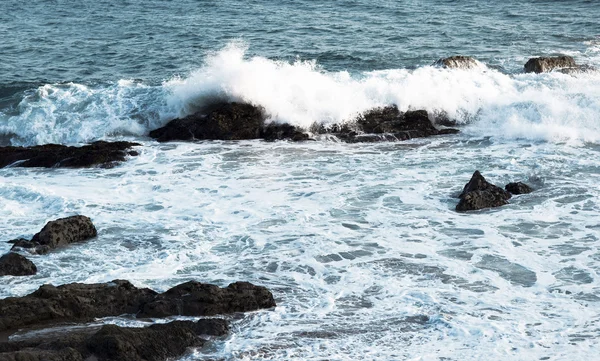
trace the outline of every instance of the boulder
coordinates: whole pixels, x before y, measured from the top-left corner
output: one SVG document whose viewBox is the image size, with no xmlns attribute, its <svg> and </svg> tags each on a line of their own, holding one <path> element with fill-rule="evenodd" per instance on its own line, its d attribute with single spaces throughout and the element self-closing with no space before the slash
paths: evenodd
<svg viewBox="0 0 600 361">
<path fill-rule="evenodd" d="M 515 183 L 510 183 L 505 186 L 505 190 L 515 195 L 532 193 L 533 189 L 529 186 L 521 182 L 513 182 Z"/>
<path fill-rule="evenodd" d="M 276 306 L 272 293 L 264 287 L 245 282 L 235 282 L 225 288 L 221 288 L 215 285 L 200 283 L 193 280 L 179 285 L 170 289 L 153 300 L 143 305 L 137 317 L 163 317 L 175 315 L 190 316 L 210 316 L 218 314 L 226 314 L 238 312 L 244 312 Z"/>
<path fill-rule="evenodd" d="M 111 167 L 121 162 L 126 160 L 127 156 L 135 156 L 139 154 L 130 148 L 141 144 L 128 142 L 111 142 L 99 141 L 91 144 L 80 147 L 67 146 L 54 144 L 50 144 L 30 147 L 0 147 L 0 169 L 7 166 L 28 167 L 43 167 L 50 168 L 54 167 L 75 168 L 80 168 L 97 166 L 104 167 Z"/>
<path fill-rule="evenodd" d="M 442 68 L 461 69 L 472 69 L 480 67 L 481 63 L 475 59 L 471 57 L 466 56 L 462 56 L 453 56 L 446 58 L 442 58 L 436 61 L 433 65 L 444 67 Z"/>
<path fill-rule="evenodd" d="M 575 62 L 574 58 L 570 56 L 558 56 L 554 57 L 544 57 L 532 58 L 528 60 L 524 67 L 525 73 L 532 73 L 530 72 L 540 73 L 549 72 L 555 69 L 565 69 L 572 68 L 577 70 L 578 66 Z"/>
<path fill-rule="evenodd" d="M 460 200 L 456 207 L 456 211 L 468 211 L 496 207 L 508 204 L 508 199 L 511 199 L 511 194 L 503 189 L 490 183 L 481 175 L 479 171 L 475 171 L 471 179 L 464 187 L 462 192 L 459 196 Z"/>
<path fill-rule="evenodd" d="M 182 355 L 190 347 L 202 347 L 207 341 L 199 337 L 203 335 L 222 336 L 228 333 L 229 329 L 227 321 L 219 319 L 204 319 L 196 322 L 190 321 L 175 321 L 164 324 L 156 324 L 142 328 L 122 327 L 115 325 L 106 325 L 99 328 L 77 328 L 57 334 L 42 334 L 38 336 L 34 335 L 23 341 L 12 341 L 0 343 L 0 361 L 8 360 L 12 361 L 21 360 L 72 361 L 95 360 L 130 360 L 137 361 L 164 360 Z"/>
<path fill-rule="evenodd" d="M 31 241 L 20 239 L 8 241 L 13 244 L 12 249 L 22 248 L 26 249 L 32 253 L 44 254 L 53 249 L 77 242 L 81 242 L 97 236 L 97 231 L 90 218 L 82 215 L 77 215 L 48 222 L 41 231 L 34 235 Z"/>
<path fill-rule="evenodd" d="M 56 287 L 52 285 L 43 285 L 37 291 L 22 297 L 13 297 L 0 300 L 0 332 L 15 330 L 22 327 L 70 322 L 86 322 L 99 317 L 117 316 L 124 314 L 133 314 L 140 318 L 182 315 L 189 316 L 207 316 L 239 312 L 245 312 L 274 307 L 275 303 L 272 293 L 264 287 L 245 282 L 235 282 L 224 288 L 192 281 L 178 285 L 161 294 L 146 288 L 138 289 L 128 281 L 120 280 L 102 284 L 70 284 Z M 204 324 L 204 331 L 195 330 L 204 334 L 212 334 L 218 332 Z"/>
<path fill-rule="evenodd" d="M 14 276 L 18 276 L 35 275 L 37 272 L 37 268 L 33 262 L 22 256 L 16 253 L 10 252 L 0 257 L 0 276 L 4 276 L 9 275 Z"/>
<path fill-rule="evenodd" d="M 179 140 L 236 140 L 255 139 L 260 138 L 261 129 L 264 125 L 265 115 L 263 109 L 250 104 L 231 102 L 233 103 L 219 103 L 192 115 L 182 118 L 173 120 L 163 127 L 150 132 L 149 136 L 156 139 L 160 142 Z"/>
</svg>

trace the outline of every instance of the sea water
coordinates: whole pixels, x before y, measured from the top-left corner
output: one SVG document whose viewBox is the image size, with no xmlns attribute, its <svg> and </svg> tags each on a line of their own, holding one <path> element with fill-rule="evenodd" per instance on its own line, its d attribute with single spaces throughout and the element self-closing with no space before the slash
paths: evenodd
<svg viewBox="0 0 600 361">
<path fill-rule="evenodd" d="M 185 356 L 184 360 L 359 360 L 594 360 L 598 356 L 600 331 L 600 72 L 523 74 L 523 64 L 533 56 L 567 54 L 580 63 L 600 68 L 600 3 L 593 1 L 336 1 L 65 1 L 3 1 L 0 5 L 0 141 L 1 145 L 80 144 L 96 140 L 131 140 L 141 143 L 140 154 L 111 169 L 35 169 L 7 168 L 0 170 L 0 241 L 32 236 L 49 220 L 80 213 L 91 217 L 100 234 L 96 239 L 41 256 L 30 256 L 40 271 L 32 277 L 4 277 L 0 284 L 0 297 L 25 295 L 45 283 L 100 282 L 122 279 L 161 291 L 190 279 L 224 285 L 241 279 L 271 288 L 279 305 L 274 309 L 232 317 L 233 333 Z M 312 142 L 215 141 L 158 143 L 147 137 L 148 132 L 214 101 L 244 101 L 264 107 L 270 122 L 287 122 L 301 127 L 344 122 L 371 108 L 395 103 L 401 110 L 420 109 L 446 114 L 457 122 L 462 133 L 396 143 L 344 144 L 328 138 Z M 520 180 L 534 187 L 534 193 L 512 197 L 509 205 L 496 209 L 465 213 L 455 213 L 456 197 L 476 169 L 497 186 Z M 432 65 L 438 58 L 459 54 L 473 56 L 482 63 L 473 70 L 443 69 Z M 138 326 L 123 318 L 103 321 Z M 10 244 L 0 243 L 0 254 L 9 251 Z"/>
</svg>

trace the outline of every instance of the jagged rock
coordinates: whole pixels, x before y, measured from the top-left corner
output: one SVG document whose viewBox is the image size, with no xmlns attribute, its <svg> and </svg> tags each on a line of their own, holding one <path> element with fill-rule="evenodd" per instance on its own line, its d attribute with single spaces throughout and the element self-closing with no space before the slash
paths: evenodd
<svg viewBox="0 0 600 361">
<path fill-rule="evenodd" d="M 139 289 L 126 280 L 115 280 L 105 284 L 70 284 L 56 287 L 52 285 L 43 285 L 36 291 L 24 297 L 13 297 L 0 300 L 0 332 L 40 324 L 52 324 L 70 322 L 84 322 L 100 317 L 116 316 L 124 314 L 133 314 L 139 317 L 162 317 L 178 315 L 195 316 L 207 316 L 230 313 L 252 311 L 276 306 L 272 293 L 264 287 L 245 282 L 235 282 L 225 288 L 193 281 L 181 284 L 161 294 L 147 288 Z M 213 334 L 217 331 L 207 329 L 201 333 Z"/>
<path fill-rule="evenodd" d="M 149 289 L 139 289 L 133 286 L 129 281 L 116 280 L 109 283 L 101 284 L 82 284 L 76 283 L 56 287 L 48 284 L 41 286 L 38 290 L 24 297 L 11 297 L 0 300 L 0 331 L 11 330 L 26 326 L 45 323 L 84 322 L 98 317 L 117 316 L 123 314 L 136 314 L 142 305 L 154 299 L 157 293 Z"/>
<path fill-rule="evenodd" d="M 265 116 L 263 109 L 249 104 L 232 102 L 215 104 L 208 108 L 187 117 L 173 120 L 163 127 L 150 132 L 149 136 L 156 139 L 160 142 L 176 140 L 234 140 L 255 139 L 260 138 L 260 131 L 264 124 Z"/>
<path fill-rule="evenodd" d="M 267 141 L 271 141 L 288 139 L 294 141 L 303 141 L 311 139 L 308 134 L 302 131 L 297 127 L 287 124 L 280 124 L 270 123 L 270 124 L 261 129 L 261 138 Z"/>
<path fill-rule="evenodd" d="M 452 57 L 445 58 L 439 59 L 433 64 L 439 66 L 446 68 L 457 69 L 473 69 L 479 67 L 480 63 L 472 57 L 464 56 L 450 56 Z"/>
<path fill-rule="evenodd" d="M 235 282 L 225 288 L 221 288 L 215 285 L 199 283 L 194 281 L 190 281 L 172 288 L 162 294 L 157 296 L 154 300 L 143 305 L 137 317 L 163 317 L 172 315 L 195 316 L 207 316 L 239 312 L 243 312 L 265 308 L 270 308 L 276 306 L 273 296 L 269 290 L 261 286 L 256 286 L 247 282 Z"/>
<path fill-rule="evenodd" d="M 80 147 L 76 147 L 52 144 L 29 147 L 0 147 L 0 169 L 7 166 L 28 167 L 44 167 L 49 168 L 53 167 L 80 168 L 96 166 L 107 167 L 111 167 L 115 165 L 119 162 L 125 161 L 127 156 L 135 156 L 139 154 L 130 148 L 141 144 L 128 142 L 111 142 L 100 141 Z"/>
<path fill-rule="evenodd" d="M 555 69 L 569 69 L 567 68 L 577 69 L 578 67 L 573 57 L 569 56 L 558 56 L 554 57 L 546 57 L 530 58 L 524 66 L 525 72 L 529 73 L 531 72 L 540 73 L 549 72 Z"/>
<path fill-rule="evenodd" d="M 337 126 L 332 128 L 332 134 L 347 142 L 363 142 L 386 141 L 394 141 L 445 134 L 453 134 L 459 131 L 455 129 L 438 129 L 434 126 L 429 118 L 427 111 L 423 110 L 408 111 L 403 113 L 394 105 L 372 109 L 362 114 L 356 118 L 355 123 L 356 127 L 354 129 L 348 125 Z"/>
<path fill-rule="evenodd" d="M 4 276 L 9 275 L 14 276 L 18 276 L 35 275 L 37 272 L 37 268 L 33 262 L 22 256 L 16 253 L 10 252 L 0 257 L 0 276 Z"/>
<path fill-rule="evenodd" d="M 97 231 L 90 218 L 82 215 L 77 215 L 48 222 L 41 231 L 34 235 L 31 241 L 19 239 L 8 242 L 13 243 L 12 249 L 22 248 L 26 249 L 32 253 L 44 254 L 55 248 L 68 245 L 69 243 L 81 242 L 97 236 Z"/>
<path fill-rule="evenodd" d="M 105 325 L 99 329 L 76 329 L 58 334 L 36 336 L 25 341 L 12 341 L 0 343 L 0 361 L 8 360 L 13 361 L 29 360 L 62 361 L 81 361 L 86 360 L 123 361 L 159 361 L 182 355 L 190 347 L 202 347 L 207 341 L 198 336 L 205 335 L 221 336 L 227 334 L 229 329 L 227 321 L 219 319 L 204 319 L 196 322 L 188 321 L 175 321 L 164 324 L 156 324 L 142 328 L 121 327 L 116 325 Z"/>
<path fill-rule="evenodd" d="M 510 183 L 505 186 L 505 190 L 511 193 L 516 195 L 523 194 L 527 194 L 532 192 L 534 190 L 529 186 L 521 182 L 517 182 L 513 183 Z"/>
<path fill-rule="evenodd" d="M 265 126 L 265 115 L 263 109 L 249 104 L 237 103 L 220 103 L 195 114 L 179 119 L 172 120 L 164 127 L 151 131 L 149 135 L 161 142 L 173 140 L 199 140 L 208 139 L 217 140 L 264 139 L 268 141 L 287 139 L 294 141 L 310 140 L 310 135 L 303 130 L 290 124 L 269 123 Z M 326 126 L 317 125 L 310 128 L 314 133 L 323 134 L 333 134 L 339 139 L 349 142 L 394 141 L 444 134 L 453 134 L 459 131 L 455 129 L 438 129 L 433 125 L 427 112 L 423 110 L 400 112 L 396 105 L 368 110 L 351 122 Z M 383 136 L 373 136 L 369 134 L 383 134 Z M 446 120 L 449 125 L 450 119 L 441 119 Z"/>
<path fill-rule="evenodd" d="M 487 182 L 485 178 L 481 175 L 479 171 L 475 171 L 470 181 L 465 186 L 462 192 L 459 196 L 460 200 L 456 207 L 456 211 L 468 211 L 501 206 L 507 204 L 509 199 L 511 198 L 511 194 L 503 189 Z"/>
</svg>

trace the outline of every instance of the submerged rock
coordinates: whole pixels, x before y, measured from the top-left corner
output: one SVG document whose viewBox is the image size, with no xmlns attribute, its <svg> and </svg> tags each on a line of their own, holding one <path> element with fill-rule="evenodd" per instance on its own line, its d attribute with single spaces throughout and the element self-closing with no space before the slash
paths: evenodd
<svg viewBox="0 0 600 361">
<path fill-rule="evenodd" d="M 12 249 L 21 248 L 29 250 L 31 253 L 44 254 L 53 249 L 73 243 L 77 242 L 81 242 L 97 236 L 97 231 L 90 218 L 82 215 L 77 215 L 48 222 L 41 231 L 34 235 L 31 241 L 19 239 L 8 242 L 13 243 Z"/>
<path fill-rule="evenodd" d="M 440 66 L 445 68 L 458 69 L 472 69 L 477 68 L 481 65 L 478 61 L 471 57 L 467 56 L 462 56 L 452 56 L 447 58 L 443 58 L 436 61 L 434 65 Z"/>
<path fill-rule="evenodd" d="M 485 178 L 481 175 L 479 171 L 475 171 L 470 181 L 465 186 L 462 192 L 459 196 L 460 200 L 456 207 L 456 211 L 468 211 L 501 206 L 507 204 L 509 199 L 511 198 L 511 194 L 503 189 L 487 182 Z"/>
<path fill-rule="evenodd" d="M 539 73 L 549 72 L 555 69 L 578 69 L 578 66 L 575 61 L 573 57 L 569 56 L 558 56 L 554 57 L 544 57 L 532 58 L 528 60 L 524 67 L 525 72 L 530 73 L 532 72 Z"/>
<path fill-rule="evenodd" d="M 82 168 L 95 166 L 108 167 L 112 167 L 118 163 L 126 160 L 127 156 L 135 156 L 139 154 L 130 148 L 141 144 L 128 142 L 112 142 L 98 141 L 91 144 L 79 147 L 51 144 L 29 147 L 0 147 L 0 169 L 7 166 L 26 167 L 43 167 L 50 168 L 54 167 L 75 168 Z"/>
<path fill-rule="evenodd" d="M 510 183 L 505 186 L 505 190 L 515 195 L 532 193 L 533 189 L 529 186 L 521 182 L 513 182 L 515 183 Z"/>
<path fill-rule="evenodd" d="M 208 341 L 199 337 L 203 335 L 220 336 L 227 334 L 229 329 L 227 321 L 220 319 L 204 319 L 196 322 L 190 321 L 175 321 L 164 324 L 157 324 L 142 328 L 122 327 L 115 325 L 105 325 L 99 329 L 77 329 L 57 334 L 35 336 L 25 341 L 12 341 L 0 343 L 0 360 L 44 360 L 48 361 L 95 360 L 130 360 L 134 361 L 151 360 L 159 361 L 182 355 L 190 347 L 201 347 Z"/>
<path fill-rule="evenodd" d="M 0 276 L 4 276 L 9 275 L 14 276 L 18 276 L 35 275 L 37 272 L 37 268 L 34 263 L 23 256 L 13 252 L 10 252 L 0 257 Z"/>
<path fill-rule="evenodd" d="M 138 289 L 128 281 L 120 280 L 102 284 L 69 284 L 56 287 L 52 285 L 43 285 L 37 291 L 22 297 L 13 297 L 0 300 L 0 332 L 28 326 L 73 322 L 86 322 L 95 318 L 131 314 L 141 317 L 162 317 L 178 315 L 195 316 L 207 316 L 238 312 L 244 312 L 273 307 L 276 305 L 272 294 L 268 289 L 245 282 L 235 282 L 224 288 L 192 281 L 174 287 L 162 294 L 146 288 Z"/>
</svg>

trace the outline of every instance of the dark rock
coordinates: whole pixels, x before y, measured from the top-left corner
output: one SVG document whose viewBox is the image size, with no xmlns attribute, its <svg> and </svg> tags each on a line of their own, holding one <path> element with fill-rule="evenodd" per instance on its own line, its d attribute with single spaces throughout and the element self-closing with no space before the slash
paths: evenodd
<svg viewBox="0 0 600 361">
<path fill-rule="evenodd" d="M 11 252 L 4 255 L 0 258 L 0 276 L 4 276 L 9 275 L 14 276 L 18 276 L 35 275 L 37 271 L 35 264 L 26 258 L 16 253 Z"/>
<path fill-rule="evenodd" d="M 354 128 L 348 124 L 332 127 L 331 132 L 341 140 L 352 143 L 359 142 L 400 141 L 414 138 L 425 137 L 444 134 L 454 134 L 459 131 L 455 129 L 438 129 L 434 126 L 429 118 L 429 114 L 424 110 L 419 110 L 402 112 L 394 105 L 372 109 L 362 114 L 356 118 Z"/>
<path fill-rule="evenodd" d="M 32 253 L 44 254 L 55 248 L 77 242 L 81 242 L 97 236 L 97 231 L 90 218 L 81 215 L 77 215 L 48 222 L 41 231 L 34 235 L 31 241 L 21 239 L 10 241 L 13 245 L 12 249 L 21 248 L 26 249 Z"/>
<path fill-rule="evenodd" d="M 530 193 L 534 190 L 526 184 L 525 184 L 521 182 L 517 182 L 515 183 L 510 183 L 505 186 L 505 190 L 513 194 L 517 195 L 522 194 L 526 194 Z"/>
<path fill-rule="evenodd" d="M 302 131 L 297 127 L 287 124 L 279 124 L 271 123 L 265 127 L 261 128 L 261 138 L 262 138 L 268 141 L 282 140 L 287 139 L 294 141 L 303 141 L 311 139 L 308 134 Z"/>
<path fill-rule="evenodd" d="M 273 296 L 268 289 L 245 282 L 235 282 L 225 288 L 221 288 L 215 285 L 199 283 L 194 281 L 190 281 L 172 288 L 164 293 L 157 296 L 154 300 L 143 305 L 138 317 L 163 317 L 175 315 L 192 316 L 206 316 L 251 311 L 264 308 L 270 308 L 276 306 Z"/>
<path fill-rule="evenodd" d="M 460 200 L 456 208 L 457 211 L 463 211 L 476 210 L 486 208 L 496 207 L 508 204 L 508 199 L 511 199 L 511 194 L 503 189 L 487 182 L 479 171 L 475 171 L 470 181 L 465 186 L 462 192 L 459 196 Z"/>
<path fill-rule="evenodd" d="M 123 314 L 136 314 L 142 305 L 154 299 L 157 293 L 149 289 L 138 289 L 127 281 L 116 280 L 109 283 L 101 284 L 80 284 L 76 283 L 56 287 L 52 285 L 43 285 L 36 291 L 24 297 L 11 297 L 0 300 L 0 331 L 13 330 L 21 327 L 38 324 L 73 322 L 84 322 L 98 317 L 117 316 Z"/>
<path fill-rule="evenodd" d="M 73 322 L 83 322 L 100 317 L 116 316 L 124 314 L 135 314 L 139 317 L 162 317 L 178 315 L 195 316 L 208 316 L 218 314 L 252 311 L 276 306 L 272 293 L 263 287 L 244 282 L 231 283 L 227 288 L 192 281 L 175 286 L 161 295 L 149 289 L 138 289 L 127 281 L 116 280 L 106 284 L 70 284 L 61 286 L 43 285 L 35 292 L 26 296 L 17 298 L 13 297 L 0 300 L 0 332 L 27 326 Z M 224 333 L 222 321 L 211 321 L 207 323 L 199 323 L 195 329 L 198 333 L 217 335 Z"/>
<path fill-rule="evenodd" d="M 473 69 L 479 67 L 480 63 L 472 57 L 464 56 L 450 56 L 452 57 L 444 58 L 440 59 L 433 64 L 439 66 L 446 68 L 457 69 Z"/>
<path fill-rule="evenodd" d="M 107 361 L 113 360 L 152 361 L 164 360 L 182 355 L 190 347 L 202 347 L 207 341 L 198 336 L 205 335 L 221 336 L 227 334 L 229 327 L 227 321 L 218 319 L 205 319 L 197 322 L 189 321 L 175 321 L 164 324 L 156 324 L 142 328 L 121 327 L 116 325 L 105 325 L 99 329 L 79 328 L 56 334 L 43 334 L 31 337 L 25 341 L 12 341 L 0 343 L 0 361 L 8 360 L 15 361 L 27 360 L 64 361 L 102 360 Z"/>
<path fill-rule="evenodd" d="M 111 167 L 120 162 L 125 161 L 128 155 L 133 156 L 138 153 L 129 149 L 132 147 L 141 145 L 140 144 L 128 142 L 109 142 L 99 141 L 88 145 L 80 147 L 74 147 L 54 144 L 50 144 L 30 147 L 0 147 L 0 169 L 9 165 L 21 167 L 44 167 L 49 168 L 54 167 L 79 168 L 96 166 Z"/>
<path fill-rule="evenodd" d="M 184 118 L 176 119 L 171 121 L 165 126 L 150 132 L 149 136 L 156 139 L 160 142 L 176 140 L 234 140 L 255 139 L 260 138 L 260 131 L 264 124 L 265 116 L 263 109 L 249 104 L 232 102 L 234 103 L 222 103 L 216 104 L 202 111 Z"/>
<path fill-rule="evenodd" d="M 549 72 L 555 69 L 578 68 L 578 66 L 575 62 L 574 58 L 570 56 L 558 56 L 554 57 L 544 57 L 532 58 L 528 60 L 524 67 L 526 73 L 532 72 L 539 73 Z"/>
<path fill-rule="evenodd" d="M 168 358 L 178 356 L 184 353 L 188 347 L 201 347 L 206 341 L 199 338 L 193 330 L 180 324 L 157 324 L 144 328 L 127 328 L 114 325 L 105 325 L 86 342 L 87 350 L 93 355 L 102 360 L 154 361 L 166 360 Z"/>
</svg>

